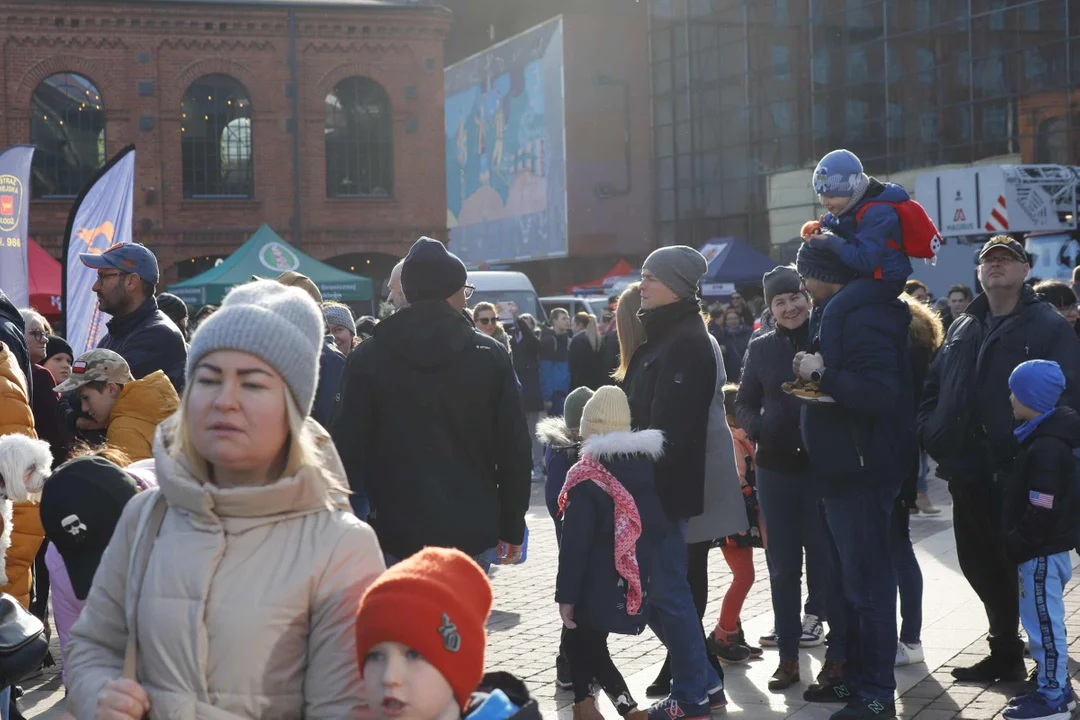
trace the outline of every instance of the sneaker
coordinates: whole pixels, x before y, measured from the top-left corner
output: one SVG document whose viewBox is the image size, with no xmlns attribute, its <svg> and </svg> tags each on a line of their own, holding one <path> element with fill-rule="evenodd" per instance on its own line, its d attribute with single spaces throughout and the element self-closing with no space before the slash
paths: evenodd
<svg viewBox="0 0 1080 720">
<path fill-rule="evenodd" d="M 1037 692 L 1015 698 L 1015 703 L 1008 706 L 1001 715 L 1008 720 L 1070 720 L 1071 716 L 1066 696 L 1055 702 L 1049 701 L 1044 695 L 1038 692 Z"/>
<path fill-rule="evenodd" d="M 872 700 L 865 698 L 858 698 L 848 703 L 846 707 L 831 716 L 830 720 L 888 720 L 896 717 L 895 703 L 891 701 Z"/>
<path fill-rule="evenodd" d="M 759 637 L 759 644 L 764 647 L 776 647 L 778 643 L 775 627 L 766 634 Z"/>
<path fill-rule="evenodd" d="M 750 649 L 737 643 L 737 633 L 728 633 L 717 628 L 714 632 L 709 634 L 706 639 L 706 651 L 725 664 L 735 664 L 746 662 L 750 657 Z"/>
<path fill-rule="evenodd" d="M 902 642 L 898 642 L 896 651 L 895 666 L 900 667 L 916 664 L 924 662 L 924 653 L 921 643 L 909 644 Z"/>
<path fill-rule="evenodd" d="M 573 685 L 570 672 L 570 664 L 563 655 L 558 655 L 556 661 L 556 666 L 557 674 L 556 685 L 558 689 L 565 690 L 573 690 Z"/>
<path fill-rule="evenodd" d="M 638 709 L 638 705 L 628 690 L 625 689 L 618 693 L 605 692 L 609 700 L 615 708 L 618 714 L 622 717 L 626 717 L 632 712 Z"/>
<path fill-rule="evenodd" d="M 711 716 L 711 710 L 709 702 L 698 704 L 681 703 L 670 696 L 652 706 L 648 712 L 648 720 L 705 720 Z"/>
<path fill-rule="evenodd" d="M 737 634 L 738 636 L 737 643 L 747 648 L 751 659 L 760 659 L 763 655 L 763 651 L 761 647 L 756 647 L 749 644 L 747 640 L 740 621 L 737 621 Z"/>
<path fill-rule="evenodd" d="M 1070 683 L 1070 685 L 1066 687 L 1064 699 L 1069 710 L 1071 712 L 1075 711 L 1077 707 L 1077 699 Z M 1028 693 L 1010 699 L 1008 703 L 1008 707 L 1011 707 L 1019 703 L 1022 698 L 1026 697 Z"/>
<path fill-rule="evenodd" d="M 728 703 L 723 683 L 722 681 L 719 686 L 709 691 L 709 705 L 711 710 L 717 710 L 726 707 Z"/>
<path fill-rule="evenodd" d="M 815 682 L 810 685 L 803 695 L 804 699 L 809 702 L 826 703 L 832 703 L 836 702 L 849 703 L 853 696 L 851 689 L 843 682 L 843 663 L 832 660 L 826 660 L 818 674 Z"/>
<path fill-rule="evenodd" d="M 934 506 L 928 494 L 924 492 L 918 494 L 915 502 L 915 506 L 918 512 L 927 515 L 935 515 L 941 513 L 941 509 Z"/>
<path fill-rule="evenodd" d="M 808 648 L 823 645 L 825 633 L 823 625 L 817 616 L 808 614 L 804 616 L 802 627 L 802 633 L 799 644 L 800 648 Z"/>
<path fill-rule="evenodd" d="M 997 681 L 1014 682 L 1024 681 L 1028 674 L 1022 658 L 1013 662 L 1003 663 L 990 655 L 969 667 L 958 667 L 953 669 L 951 673 L 955 679 L 962 682 L 985 683 L 989 684 Z"/>
</svg>

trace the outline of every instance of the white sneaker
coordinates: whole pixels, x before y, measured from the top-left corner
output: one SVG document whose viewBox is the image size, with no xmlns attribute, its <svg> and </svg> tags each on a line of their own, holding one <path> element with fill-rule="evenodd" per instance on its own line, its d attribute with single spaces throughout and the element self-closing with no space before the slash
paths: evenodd
<svg viewBox="0 0 1080 720">
<path fill-rule="evenodd" d="M 800 648 L 807 648 L 819 646 L 824 643 L 824 637 L 825 633 L 823 625 L 817 616 L 808 614 L 804 616 L 802 627 L 802 633 L 799 644 Z"/>
<path fill-rule="evenodd" d="M 910 645 L 903 642 L 898 642 L 896 651 L 895 666 L 899 667 L 917 664 L 924 662 L 924 653 L 921 643 Z"/>
</svg>

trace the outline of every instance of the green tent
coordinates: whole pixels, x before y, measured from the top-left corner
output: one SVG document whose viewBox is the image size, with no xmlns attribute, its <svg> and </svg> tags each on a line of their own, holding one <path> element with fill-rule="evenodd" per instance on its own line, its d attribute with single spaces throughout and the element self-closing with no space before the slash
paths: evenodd
<svg viewBox="0 0 1080 720">
<path fill-rule="evenodd" d="M 219 265 L 197 276 L 169 286 L 169 292 L 178 296 L 189 305 L 196 307 L 207 304 L 219 304 L 231 288 L 251 281 L 252 276 L 273 278 L 285 271 L 294 270 L 311 278 L 319 288 L 324 298 L 345 303 L 371 301 L 373 297 L 373 282 L 368 278 L 354 275 L 314 259 L 287 243 L 265 223 L 253 236 Z"/>
</svg>

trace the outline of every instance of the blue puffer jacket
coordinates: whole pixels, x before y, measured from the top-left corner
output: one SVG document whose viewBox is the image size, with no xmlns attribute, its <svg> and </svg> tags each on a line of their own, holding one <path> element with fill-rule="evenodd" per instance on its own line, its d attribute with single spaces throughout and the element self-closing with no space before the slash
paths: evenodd
<svg viewBox="0 0 1080 720">
<path fill-rule="evenodd" d="M 822 224 L 833 233 L 825 244 L 840 257 L 844 264 L 856 270 L 862 277 L 873 278 L 877 270 L 881 269 L 881 279 L 888 281 L 905 281 L 913 272 L 910 260 L 902 248 L 902 234 L 898 216 L 894 208 L 883 204 L 876 205 L 867 209 L 860 223 L 855 220 L 860 208 L 869 203 L 899 203 L 911 198 L 902 186 L 871 179 L 869 188 L 861 201 L 844 215 L 837 217 L 830 213 L 823 216 Z M 888 245 L 890 240 L 901 246 L 898 250 Z"/>
<path fill-rule="evenodd" d="M 861 484 L 875 483 L 899 488 L 906 474 L 915 445 L 915 413 L 911 401 L 913 391 L 908 332 L 912 313 L 888 284 L 862 278 L 847 285 L 813 313 L 820 314 L 820 322 L 811 322 L 811 347 L 822 354 L 825 368 L 820 388 L 835 400 L 835 404 L 804 404 L 801 411 L 802 434 L 815 484 L 825 496 L 835 496 Z"/>
<path fill-rule="evenodd" d="M 539 374 L 543 403 L 552 402 L 549 412 L 556 415 L 562 414 L 563 402 L 571 390 L 570 381 L 569 346 L 571 337 L 567 334 L 559 335 L 548 333 L 541 338 L 541 346 L 539 356 Z"/>
<path fill-rule="evenodd" d="M 108 333 L 99 343 L 97 347 L 111 350 L 121 355 L 128 364 L 132 375 L 136 379 L 141 379 L 158 370 L 164 371 L 179 395 L 183 395 L 187 354 L 187 347 L 182 334 L 172 320 L 159 310 L 155 297 L 150 297 L 131 314 L 121 317 L 114 317 L 107 323 Z"/>
<path fill-rule="evenodd" d="M 582 445 L 581 452 L 598 460 L 633 495 L 642 523 L 642 533 L 636 545 L 643 595 L 641 613 L 631 616 L 626 611 L 626 583 L 616 570 L 614 558 L 615 517 L 613 500 L 600 486 L 591 481 L 582 482 L 570 490 L 564 514 L 555 602 L 574 604 L 574 620 L 580 627 L 621 634 L 640 634 L 646 626 L 651 568 L 664 559 L 655 557 L 663 527 L 667 521 L 654 485 L 654 463 L 663 453 L 664 435 L 656 429 L 637 432 L 616 432 L 589 438 Z"/>
</svg>

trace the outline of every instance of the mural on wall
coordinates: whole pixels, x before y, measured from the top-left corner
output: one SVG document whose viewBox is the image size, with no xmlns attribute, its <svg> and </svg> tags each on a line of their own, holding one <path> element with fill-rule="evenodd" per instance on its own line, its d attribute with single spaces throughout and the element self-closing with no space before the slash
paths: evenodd
<svg viewBox="0 0 1080 720">
<path fill-rule="evenodd" d="M 563 36 L 560 16 L 445 69 L 447 199 L 451 249 L 471 267 L 566 256 L 568 252 L 566 209 L 565 137 L 563 85 Z"/>
</svg>

